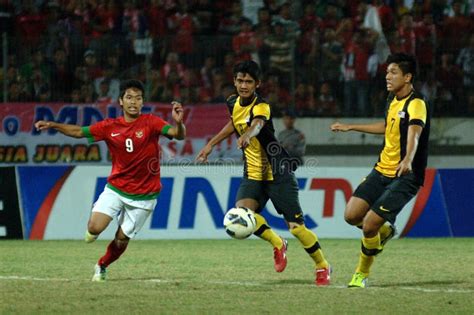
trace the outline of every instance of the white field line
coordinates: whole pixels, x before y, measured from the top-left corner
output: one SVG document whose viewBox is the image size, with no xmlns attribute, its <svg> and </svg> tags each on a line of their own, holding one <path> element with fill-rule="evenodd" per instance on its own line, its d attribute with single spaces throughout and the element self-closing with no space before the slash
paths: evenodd
<svg viewBox="0 0 474 315">
<path fill-rule="evenodd" d="M 253 282 L 249 281 L 223 281 L 217 280 L 199 281 L 176 279 L 177 280 L 169 279 L 150 279 L 142 280 L 140 279 L 136 282 L 146 282 L 162 284 L 185 283 L 204 283 L 214 285 L 255 286 L 266 286 L 270 283 Z M 449 288 L 439 289 L 431 289 L 419 287 L 395 286 L 391 286 L 390 288 L 386 287 L 370 287 L 366 290 L 392 290 L 396 289 L 405 290 L 418 291 L 428 293 L 474 293 L 474 290 L 470 289 L 453 289 Z M 65 282 L 71 282 L 80 281 L 89 282 L 91 280 L 59 278 L 43 278 L 27 276 L 0 276 L 0 280 L 13 280 L 36 281 Z M 316 288 L 314 284 L 308 284 L 271 284 L 273 285 L 289 287 L 296 286 L 303 286 Z M 348 289 L 347 286 L 339 285 L 331 285 L 329 286 L 322 289 Z M 354 291 L 358 289 L 350 289 Z"/>
<path fill-rule="evenodd" d="M 72 281 L 71 279 L 61 278 L 42 278 L 27 276 L 0 276 L 0 280 L 18 280 L 37 281 L 48 281 L 55 282 L 60 281 L 64 282 L 68 281 Z"/>
</svg>

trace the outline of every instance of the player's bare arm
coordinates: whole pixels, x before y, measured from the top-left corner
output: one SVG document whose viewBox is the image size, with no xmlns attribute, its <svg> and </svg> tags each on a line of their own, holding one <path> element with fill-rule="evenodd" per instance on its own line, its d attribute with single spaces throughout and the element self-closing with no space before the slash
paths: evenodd
<svg viewBox="0 0 474 315">
<path fill-rule="evenodd" d="M 418 145 L 419 138 L 421 135 L 423 127 L 416 125 L 410 125 L 408 129 L 407 141 L 406 154 L 403 160 L 399 164 L 397 168 L 397 177 L 410 173 L 412 170 L 412 162 L 416 153 Z"/>
<path fill-rule="evenodd" d="M 172 103 L 173 106 L 172 111 L 172 117 L 176 124 L 176 126 L 172 127 L 168 130 L 167 135 L 172 137 L 178 140 L 182 140 L 185 138 L 186 134 L 186 129 L 183 121 L 184 119 L 184 112 L 182 104 L 178 102 L 174 101 Z"/>
<path fill-rule="evenodd" d="M 85 136 L 82 131 L 81 127 L 76 125 L 64 124 L 51 121 L 46 121 L 40 120 L 35 123 L 35 125 L 36 129 L 40 131 L 45 130 L 52 128 L 67 136 L 73 137 L 76 138 L 82 138 Z"/>
<path fill-rule="evenodd" d="M 384 134 L 385 132 L 385 121 L 380 121 L 382 122 L 378 122 L 370 124 L 345 124 L 338 122 L 333 123 L 330 128 L 331 128 L 331 131 L 336 132 L 341 132 L 354 131 L 373 134 Z"/>
<path fill-rule="evenodd" d="M 252 121 L 250 128 L 237 140 L 237 145 L 239 149 L 244 148 L 246 148 L 250 143 L 250 139 L 258 135 L 266 122 L 262 119 L 258 118 L 254 118 Z"/>
<path fill-rule="evenodd" d="M 209 155 L 210 155 L 212 151 L 214 146 L 218 144 L 222 141 L 226 139 L 233 134 L 235 130 L 233 124 L 231 120 L 229 120 L 227 124 L 223 127 L 219 133 L 212 138 L 198 154 L 196 158 L 197 161 L 203 163 L 207 162 L 207 159 Z"/>
</svg>

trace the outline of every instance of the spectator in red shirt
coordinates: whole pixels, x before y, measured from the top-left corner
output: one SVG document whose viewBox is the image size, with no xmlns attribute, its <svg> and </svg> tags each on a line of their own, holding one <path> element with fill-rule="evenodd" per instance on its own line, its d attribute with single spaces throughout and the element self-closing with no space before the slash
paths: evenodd
<svg viewBox="0 0 474 315">
<path fill-rule="evenodd" d="M 462 1 L 454 1 L 452 4 L 452 8 L 455 16 L 450 17 L 446 17 L 442 25 L 442 46 L 443 48 L 452 52 L 459 51 L 468 40 L 469 37 L 473 32 L 474 23 L 471 19 L 463 15 L 462 10 Z"/>
<path fill-rule="evenodd" d="M 392 9 L 386 2 L 387 1 L 379 0 L 374 0 L 373 3 L 377 8 L 377 9 L 380 19 L 381 25 L 382 23 L 382 28 L 385 34 L 389 31 L 394 29 L 395 22 L 394 17 L 394 13 Z"/>
<path fill-rule="evenodd" d="M 97 9 L 92 12 L 93 14 L 90 25 L 91 27 L 91 37 L 94 39 L 101 39 L 104 35 L 108 34 L 112 34 L 118 27 L 118 21 L 120 13 L 116 4 L 114 0 L 111 0 L 100 3 L 97 7 Z"/>
<path fill-rule="evenodd" d="M 188 13 L 188 9 L 186 4 L 179 5 L 179 10 L 173 15 L 168 18 L 168 26 L 173 36 L 171 44 L 171 50 L 179 54 L 181 61 L 188 67 L 194 66 L 196 61 L 194 54 L 194 40 L 193 35 L 195 32 L 195 27 L 196 29 L 194 18 L 191 14 Z"/>
<path fill-rule="evenodd" d="M 164 4 L 162 0 L 151 0 L 150 6 L 146 9 L 145 13 L 147 20 L 150 35 L 153 39 L 154 51 L 154 55 L 157 60 L 155 61 L 159 64 L 164 62 L 166 51 L 169 45 L 169 40 L 168 35 L 169 33 L 167 23 L 168 16 Z"/>
<path fill-rule="evenodd" d="M 33 1 L 26 1 L 21 5 L 22 11 L 16 16 L 16 30 L 20 41 L 21 47 L 18 51 L 18 53 L 29 53 L 33 49 L 35 49 L 39 46 L 41 37 L 46 28 L 46 19 L 44 15 L 35 7 Z"/>
<path fill-rule="evenodd" d="M 252 24 L 250 20 L 246 18 L 242 18 L 240 22 L 240 32 L 236 35 L 233 36 L 232 42 L 232 46 L 234 51 L 236 55 L 236 62 L 239 62 L 247 60 L 253 60 L 259 63 L 259 60 L 257 52 L 261 44 L 256 36 L 255 32 L 252 31 Z"/>
<path fill-rule="evenodd" d="M 242 13 L 242 9 L 240 1 L 233 1 L 231 5 L 230 4 L 230 9 L 226 16 L 222 17 L 220 21 L 219 20 L 218 32 L 222 34 L 230 35 L 234 35 L 238 33 L 240 28 L 239 24 L 243 16 Z"/>
<path fill-rule="evenodd" d="M 150 6 L 147 9 L 145 13 L 148 19 L 150 35 L 154 38 L 158 38 L 160 42 L 165 39 L 164 37 L 168 34 L 167 21 L 167 16 L 163 1 L 161 0 L 151 0 Z"/>
<path fill-rule="evenodd" d="M 328 28 L 337 29 L 339 25 L 340 21 L 338 15 L 338 7 L 332 4 L 328 4 L 326 8 L 326 13 L 322 19 L 321 24 L 321 28 L 324 30 Z"/>
<path fill-rule="evenodd" d="M 316 14 L 315 8 L 313 3 L 307 3 L 304 8 L 304 14 L 302 18 L 299 21 L 300 28 L 303 32 L 321 28 L 321 20 Z"/>
<path fill-rule="evenodd" d="M 398 30 L 404 52 L 404 53 L 412 55 L 416 55 L 416 48 L 417 44 L 416 35 L 414 29 L 413 17 L 409 14 L 404 14 L 401 18 L 400 25 Z"/>
<path fill-rule="evenodd" d="M 344 67 L 344 114 L 352 116 L 366 116 L 368 109 L 369 75 L 367 67 L 371 49 L 375 37 L 368 34 L 374 34 L 367 30 L 363 32 L 359 31 L 355 32 L 351 41 L 347 45 L 345 51 L 345 55 L 343 63 Z M 358 108 L 353 108 L 355 103 Z"/>
<path fill-rule="evenodd" d="M 416 51 L 416 55 L 418 62 L 420 75 L 420 79 L 423 80 L 427 77 L 429 71 L 434 68 L 434 63 L 436 39 L 436 28 L 433 22 L 433 17 L 429 12 L 423 15 L 423 20 L 415 24 L 414 31 L 416 35 L 417 41 Z"/>
</svg>

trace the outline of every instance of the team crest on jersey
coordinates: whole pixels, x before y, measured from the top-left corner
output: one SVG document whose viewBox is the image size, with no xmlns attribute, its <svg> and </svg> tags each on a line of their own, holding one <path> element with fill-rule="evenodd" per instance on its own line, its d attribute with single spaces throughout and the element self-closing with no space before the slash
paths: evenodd
<svg viewBox="0 0 474 315">
<path fill-rule="evenodd" d="M 142 130 L 138 131 L 137 130 L 135 134 L 137 138 L 142 138 L 144 134 Z"/>
<path fill-rule="evenodd" d="M 405 118 L 406 112 L 402 111 L 399 111 L 398 114 L 399 117 L 403 119 Z"/>
</svg>

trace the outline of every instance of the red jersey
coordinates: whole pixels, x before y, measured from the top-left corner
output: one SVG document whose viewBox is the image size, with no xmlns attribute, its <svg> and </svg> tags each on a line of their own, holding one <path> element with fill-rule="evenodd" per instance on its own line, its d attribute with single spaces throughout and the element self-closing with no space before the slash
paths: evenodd
<svg viewBox="0 0 474 315">
<path fill-rule="evenodd" d="M 82 128 L 84 134 L 90 142 L 105 140 L 112 158 L 112 170 L 107 181 L 107 186 L 118 193 L 129 198 L 139 200 L 155 199 L 160 191 L 161 187 L 160 174 L 160 148 L 158 142 L 160 135 L 167 135 L 168 130 L 171 126 L 166 122 L 160 118 L 151 114 L 144 114 L 133 122 L 126 122 L 124 117 L 112 119 L 106 119 L 96 124 Z"/>
</svg>

